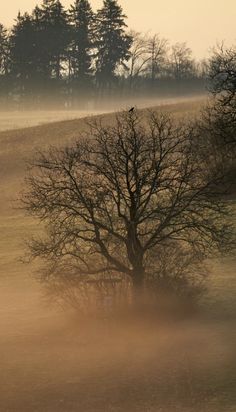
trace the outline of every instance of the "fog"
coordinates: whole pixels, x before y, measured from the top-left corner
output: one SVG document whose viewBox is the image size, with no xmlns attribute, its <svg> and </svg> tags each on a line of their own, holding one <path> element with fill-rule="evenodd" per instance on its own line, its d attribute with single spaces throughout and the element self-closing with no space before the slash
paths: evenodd
<svg viewBox="0 0 236 412">
<path fill-rule="evenodd" d="M 235 345 L 235 317 L 229 317 L 229 312 L 222 313 L 219 307 L 212 312 L 205 309 L 191 315 L 175 312 L 164 316 L 160 308 L 154 316 L 141 316 L 124 312 L 113 318 L 105 317 L 90 318 L 68 311 L 54 310 L 43 302 L 38 286 L 27 278 L 19 278 L 19 273 L 15 272 L 11 277 L 1 278 L 1 370 L 0 381 L 1 393 L 0 410 L 5 411 L 84 411 L 162 411 L 166 412 L 187 411 L 204 411 L 208 412 L 225 411 L 234 411 L 235 401 L 235 362 L 236 358 Z M 230 274 L 233 278 L 233 268 Z"/>
<path fill-rule="evenodd" d="M 105 99 L 99 105 L 92 102 L 84 102 L 83 107 L 75 109 L 57 107 L 57 101 L 52 101 L 48 109 L 30 109 L 30 104 L 23 108 L 13 108 L 6 110 L 5 106 L 0 104 L 0 132 L 3 131 L 25 128 L 63 121 L 73 120 L 107 113 L 111 113 L 117 110 L 127 109 L 135 105 L 140 109 L 149 107 L 149 108 L 188 102 L 202 102 L 206 97 L 205 93 L 202 92 L 197 94 L 190 94 L 186 96 L 159 97 L 147 96 L 144 98 L 139 97 L 134 98 L 130 97 L 122 100 L 116 99 L 107 100 Z"/>
<path fill-rule="evenodd" d="M 0 412 L 235 412 L 236 398 L 236 258 L 231 254 L 221 256 L 211 253 L 222 245 L 231 250 L 231 227 L 227 226 L 225 204 L 232 213 L 228 220 L 236 219 L 235 189 L 220 203 L 218 189 L 223 180 L 217 178 L 223 169 L 235 173 L 233 154 L 217 143 L 219 123 L 214 123 L 215 111 L 204 107 L 208 101 L 207 90 L 214 93 L 214 68 L 222 53 L 229 57 L 235 50 L 209 49 L 223 40 L 227 46 L 235 41 L 235 0 L 228 0 L 227 5 L 218 0 L 171 0 L 167 3 L 150 0 L 145 3 L 132 0 L 106 1 L 103 13 L 93 14 L 87 2 L 77 2 L 74 12 L 68 9 L 75 0 L 38 1 L 40 8 L 32 13 L 37 0 L 13 0 L 0 4 L 0 230 Z M 50 237 L 29 247 L 29 239 L 45 234 L 46 227 Z M 103 4 L 103 0 L 90 0 L 94 13 Z M 37 158 L 36 152 L 50 149 L 50 155 Z M 164 113 L 164 116 L 150 116 L 150 110 Z M 82 143 L 70 150 L 72 144 L 85 136 Z M 49 268 L 47 273 L 41 261 L 45 258 Z M 200 115 L 201 123 L 191 123 Z M 115 127 L 118 112 L 122 112 L 119 121 Z M 33 254 L 40 259 L 29 259 Z"/>
<path fill-rule="evenodd" d="M 1 131 L 0 136 L 0 182 L 1 186 L 0 219 L 1 230 L 0 247 L 0 349 L 1 353 L 0 392 L 0 410 L 12 412 L 27 411 L 50 412 L 69 411 L 98 412 L 110 411 L 119 412 L 230 412 L 235 410 L 236 355 L 235 314 L 235 302 L 236 284 L 234 274 L 236 261 L 232 259 L 210 262 L 211 272 L 208 282 L 208 292 L 202 298 L 198 307 L 193 310 L 166 299 L 151 311 L 135 312 L 124 309 L 113 315 L 109 313 L 97 313 L 87 316 L 71 309 L 54 306 L 46 294 L 43 285 L 39 284 L 32 275 L 38 267 L 20 262 L 25 250 L 24 239 L 37 230 L 37 224 L 14 206 L 25 175 L 25 159 L 32 155 L 36 147 L 69 142 L 85 127 L 85 121 L 77 118 L 84 114 L 77 112 L 30 112 L 1 113 L 0 129 L 5 129 L 30 126 L 44 123 L 40 126 L 11 131 Z M 180 115 L 198 111 L 203 101 L 185 100 L 178 104 L 169 100 L 166 109 Z M 148 100 L 140 104 L 147 105 L 167 103 Z M 68 121 L 48 124 L 56 120 Z"/>
</svg>

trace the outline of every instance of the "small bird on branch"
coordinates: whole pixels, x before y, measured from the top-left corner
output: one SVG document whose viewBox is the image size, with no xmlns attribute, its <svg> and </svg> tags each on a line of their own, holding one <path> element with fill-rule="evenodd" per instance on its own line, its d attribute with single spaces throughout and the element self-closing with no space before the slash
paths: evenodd
<svg viewBox="0 0 236 412">
<path fill-rule="evenodd" d="M 129 111 L 129 113 L 133 113 L 135 109 L 135 107 L 132 107 Z"/>
</svg>

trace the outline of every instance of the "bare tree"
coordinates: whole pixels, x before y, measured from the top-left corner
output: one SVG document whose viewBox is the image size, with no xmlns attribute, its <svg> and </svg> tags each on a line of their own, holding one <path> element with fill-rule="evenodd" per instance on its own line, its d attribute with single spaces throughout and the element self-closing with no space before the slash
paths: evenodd
<svg viewBox="0 0 236 412">
<path fill-rule="evenodd" d="M 207 79 L 209 70 L 209 63 L 208 59 L 202 59 L 196 62 L 195 63 L 195 72 L 197 77 L 203 79 Z"/>
<path fill-rule="evenodd" d="M 225 97 L 232 98 L 235 96 L 236 92 L 236 47 L 226 48 L 223 43 L 215 48 L 214 47 L 212 56 L 210 60 L 209 68 L 208 72 L 210 81 L 210 91 L 215 95 L 219 95 L 220 98 L 224 99 Z"/>
<path fill-rule="evenodd" d="M 214 168 L 218 168 L 224 171 L 225 179 L 224 184 L 231 185 L 235 185 L 235 170 L 236 166 L 235 162 L 236 148 L 236 47 L 226 48 L 222 44 L 217 46 L 214 50 L 208 66 L 208 84 L 211 95 L 206 107 L 202 111 L 201 121 L 199 121 L 196 130 L 198 130 L 199 138 L 205 151 L 208 150 L 210 156 L 214 156 L 215 161 L 209 165 L 215 164 Z"/>
<path fill-rule="evenodd" d="M 39 153 L 33 163 L 27 182 L 28 189 L 23 196 L 24 205 L 29 213 L 41 219 L 45 225 L 46 233 L 42 238 L 33 239 L 30 243 L 32 257 L 44 258 L 50 265 L 49 276 L 56 279 L 61 276 L 76 280 L 117 277 L 130 279 L 138 295 L 144 287 L 145 282 L 157 270 L 161 250 L 181 250 L 187 254 L 196 253 L 203 258 L 229 244 L 231 227 L 225 220 L 228 210 L 227 206 L 216 197 L 216 186 L 221 176 L 207 174 L 204 159 L 198 157 L 195 148 L 194 134 L 190 126 L 178 124 L 166 115 L 151 113 L 147 119 L 141 119 L 137 111 L 118 115 L 115 124 L 108 126 L 99 121 L 92 124 L 88 135 L 70 147 L 63 149 L 52 148 L 46 153 Z"/>
<path fill-rule="evenodd" d="M 162 74 L 164 68 L 165 68 L 167 60 L 168 42 L 165 38 L 161 38 L 158 34 L 154 35 L 148 39 L 148 50 L 150 57 L 150 62 L 149 64 L 151 76 L 152 81 L 154 81 L 158 75 Z"/>
<path fill-rule="evenodd" d="M 133 40 L 132 45 L 130 51 L 129 70 L 130 86 L 133 87 L 139 76 L 141 76 L 145 73 L 147 69 L 147 65 L 150 59 L 150 56 L 147 49 L 147 36 L 143 35 L 139 32 L 131 31 L 131 33 L 130 34 Z"/>
<path fill-rule="evenodd" d="M 222 45 L 220 45 L 214 49 L 212 57 L 210 61 L 209 70 L 209 89 L 214 98 L 207 112 L 208 119 L 207 123 L 210 125 L 211 129 L 220 142 L 221 146 L 226 143 L 231 149 L 236 147 L 236 47 L 232 47 L 227 49 Z"/>
<path fill-rule="evenodd" d="M 187 47 L 186 43 L 177 43 L 172 46 L 171 50 L 170 61 L 170 67 L 171 71 L 176 79 L 186 78 L 187 77 L 192 74 L 193 70 L 194 62 L 192 58 L 192 53 L 191 48 Z"/>
<path fill-rule="evenodd" d="M 150 75 L 152 80 L 154 81 L 158 75 L 162 75 L 167 61 L 167 51 L 168 41 L 157 34 L 153 35 L 154 36 L 143 35 L 140 33 L 132 31 L 131 34 L 133 41 L 130 53 L 130 81 L 131 87 L 140 76 Z"/>
</svg>

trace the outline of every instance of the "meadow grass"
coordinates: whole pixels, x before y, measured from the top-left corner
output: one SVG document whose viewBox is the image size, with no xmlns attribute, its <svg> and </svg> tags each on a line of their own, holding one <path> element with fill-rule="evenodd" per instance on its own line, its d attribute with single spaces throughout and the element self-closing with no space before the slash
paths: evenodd
<svg viewBox="0 0 236 412">
<path fill-rule="evenodd" d="M 173 321 L 160 318 L 158 324 L 125 321 L 120 325 L 98 323 L 79 318 L 69 312 L 62 312 L 45 304 L 43 298 L 43 289 L 31 275 L 36 266 L 21 264 L 20 259 L 24 253 L 24 238 L 38 230 L 38 224 L 18 209 L 16 200 L 22 187 L 25 172 L 25 160 L 33 155 L 36 148 L 67 144 L 79 136 L 87 127 L 87 119 L 74 119 L 0 133 L 0 185 L 1 189 L 0 212 L 1 237 L 0 242 L 0 349 L 2 355 L 0 377 L 0 411 L 22 412 L 30 411 L 47 412 L 109 412 L 234 412 L 236 408 L 236 375 L 235 296 L 236 288 L 235 271 L 236 263 L 233 258 L 212 262 L 212 273 L 209 279 L 209 295 L 205 297 L 201 313 L 193 318 Z M 156 109 L 172 113 L 176 116 L 196 116 L 202 105 L 203 101 L 170 104 Z M 112 123 L 114 114 L 106 114 L 103 121 Z"/>
</svg>

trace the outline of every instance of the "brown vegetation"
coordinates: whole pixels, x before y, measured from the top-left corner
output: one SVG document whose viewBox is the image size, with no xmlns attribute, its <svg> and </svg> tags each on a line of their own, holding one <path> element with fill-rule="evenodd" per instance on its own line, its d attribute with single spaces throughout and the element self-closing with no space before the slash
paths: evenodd
<svg viewBox="0 0 236 412">
<path fill-rule="evenodd" d="M 38 224 L 31 218 L 26 218 L 22 212 L 13 208 L 11 200 L 17 198 L 25 172 L 25 159 L 30 158 L 37 147 L 47 147 L 51 144 L 56 145 L 71 144 L 78 132 L 86 130 L 86 122 L 82 119 L 9 132 L 0 133 L 1 150 L 0 154 L 1 168 L 0 174 L 1 190 L 1 237 L 0 241 L 1 259 L 0 347 L 2 356 L 0 378 L 1 393 L 0 410 L 14 412 L 33 411 L 60 412 L 81 410 L 85 412 L 103 411 L 152 412 L 222 412 L 235 411 L 235 275 L 235 261 L 210 262 L 213 273 L 209 280 L 209 294 L 205 296 L 208 310 L 203 317 L 192 318 L 186 321 L 180 318 L 173 321 L 162 318 L 160 309 L 154 321 L 127 319 L 127 313 L 113 324 L 88 321 L 88 318 L 73 317 L 71 313 L 52 310 L 42 300 L 43 291 L 31 276 L 34 266 L 21 264 L 18 259 L 24 252 L 23 240 L 25 236 L 38 230 Z M 200 103 L 168 106 L 167 111 L 174 110 L 178 116 L 186 115 L 190 106 L 192 115 Z M 113 116 L 107 116 L 106 121 L 112 122 Z"/>
</svg>

